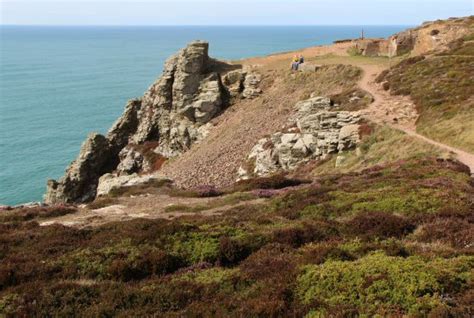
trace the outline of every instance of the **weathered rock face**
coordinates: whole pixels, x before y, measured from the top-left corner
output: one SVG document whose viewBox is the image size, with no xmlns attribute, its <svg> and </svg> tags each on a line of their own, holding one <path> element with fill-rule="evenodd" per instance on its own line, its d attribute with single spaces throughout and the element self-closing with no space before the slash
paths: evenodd
<svg viewBox="0 0 474 318">
<path fill-rule="evenodd" d="M 397 56 L 405 54 L 411 52 L 413 49 L 417 38 L 418 32 L 411 30 L 407 30 L 394 35 L 389 38 L 389 56 Z"/>
<path fill-rule="evenodd" d="M 243 83 L 244 87 L 242 94 L 244 98 L 254 98 L 259 96 L 262 92 L 261 88 L 259 87 L 262 80 L 262 79 L 261 75 L 255 72 L 250 72 L 245 76 L 244 85 Z"/>
<path fill-rule="evenodd" d="M 231 97 L 236 97 L 240 94 L 241 94 L 244 89 L 244 83 L 247 73 L 247 72 L 240 70 L 236 70 L 228 73 L 223 77 L 223 82 L 224 84 L 228 89 Z"/>
<path fill-rule="evenodd" d="M 210 60 L 208 56 L 208 42 L 194 42 L 177 54 L 169 59 L 165 64 L 163 76 L 154 84 L 150 88 L 143 97 L 141 110 L 138 114 L 139 124 L 138 129 L 131 139 L 134 143 L 139 144 L 149 140 L 160 140 L 160 145 L 157 151 L 166 157 L 176 156 L 189 148 L 192 143 L 199 139 L 200 135 L 198 131 L 200 126 L 210 121 L 222 108 L 225 91 L 218 73 L 212 72 Z"/>
<path fill-rule="evenodd" d="M 121 175 L 126 175 L 136 173 L 142 171 L 146 171 L 150 170 L 150 163 L 144 158 L 143 154 L 136 150 L 132 147 L 124 147 L 119 154 L 119 158 L 120 162 L 116 169 L 117 173 Z"/>
<path fill-rule="evenodd" d="M 233 93 L 251 98 L 262 91 L 257 87 L 262 77 L 254 72 L 250 77 L 241 69 L 225 75 L 229 82 L 227 86 L 223 84 L 218 69 L 228 70 L 237 68 L 212 59 L 208 56 L 208 43 L 198 41 L 192 43 L 165 62 L 162 76 L 147 90 L 142 98 L 130 101 L 127 105 L 123 114 L 112 127 L 106 136 L 92 134 L 83 145 L 79 156 L 68 168 L 64 177 L 57 181 L 49 179 L 44 203 L 83 202 L 93 199 L 96 195 L 99 179 L 103 174 L 115 172 L 107 177 L 108 183 L 114 183 L 110 179 L 117 178 L 117 184 L 121 183 L 127 175 L 147 171 L 156 166 L 154 162 L 149 162 L 145 156 L 130 145 L 140 145 L 150 142 L 156 142 L 156 146 L 152 151 L 157 154 L 156 158 L 169 158 L 179 155 L 207 136 L 211 125 L 210 121 L 227 106 L 228 96 Z"/>
<path fill-rule="evenodd" d="M 54 180 L 48 180 L 48 190 L 45 196 L 45 202 L 50 204 L 64 202 L 64 203 L 81 202 L 87 201 L 94 198 L 98 180 L 101 175 L 106 172 L 111 158 L 111 150 L 108 139 L 99 134 L 90 134 L 82 146 L 78 158 L 70 165 L 66 171 L 66 175 L 58 182 Z"/>
<path fill-rule="evenodd" d="M 359 141 L 359 124 L 360 117 L 358 112 L 338 111 L 331 111 L 331 99 L 323 97 L 313 97 L 295 104 L 296 114 L 288 121 L 289 128 L 282 132 L 277 132 L 267 138 L 261 139 L 253 148 L 248 158 L 246 165 L 239 169 L 239 179 L 245 179 L 255 176 L 266 176 L 278 171 L 287 171 L 295 169 L 299 165 L 310 160 L 323 158 L 329 154 L 336 153 L 354 148 Z"/>
</svg>

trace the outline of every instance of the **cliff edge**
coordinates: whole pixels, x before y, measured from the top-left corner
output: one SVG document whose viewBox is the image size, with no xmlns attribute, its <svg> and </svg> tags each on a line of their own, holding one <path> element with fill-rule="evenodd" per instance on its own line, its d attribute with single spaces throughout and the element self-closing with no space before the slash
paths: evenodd
<svg viewBox="0 0 474 318">
<path fill-rule="evenodd" d="M 249 73 L 239 70 L 240 66 L 232 65 L 210 58 L 208 54 L 209 44 L 200 40 L 192 43 L 166 61 L 162 75 L 145 93 L 142 98 L 129 101 L 122 116 L 116 122 L 105 136 L 94 133 L 89 135 L 83 144 L 79 155 L 70 165 L 61 179 L 48 181 L 44 199 L 46 204 L 87 202 L 95 198 L 100 177 L 113 171 L 115 176 L 130 175 L 140 172 L 149 172 L 156 169 L 168 158 L 175 157 L 189 149 L 192 144 L 200 141 L 207 135 L 210 121 L 230 104 L 232 98 L 239 96 L 243 98 L 252 98 L 259 93 L 258 85 L 259 81 L 258 74 Z"/>
</svg>

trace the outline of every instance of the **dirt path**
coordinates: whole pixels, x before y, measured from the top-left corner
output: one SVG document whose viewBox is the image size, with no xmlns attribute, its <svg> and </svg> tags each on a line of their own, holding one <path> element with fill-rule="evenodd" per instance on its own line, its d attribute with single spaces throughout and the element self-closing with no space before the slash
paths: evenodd
<svg viewBox="0 0 474 318">
<path fill-rule="evenodd" d="M 266 202 L 266 199 L 258 198 L 233 202 L 229 202 L 225 201 L 225 197 L 207 198 L 197 198 L 175 197 L 163 194 L 153 195 L 150 194 L 133 197 L 126 197 L 120 198 L 116 204 L 97 209 L 80 208 L 78 212 L 58 217 L 50 218 L 41 222 L 40 225 L 45 226 L 53 224 L 59 224 L 79 228 L 100 226 L 112 222 L 127 221 L 138 218 L 153 219 L 165 219 L 169 220 L 184 216 L 190 216 L 195 215 L 208 216 L 219 215 L 228 210 L 244 205 L 256 205 Z M 199 207 L 201 209 L 193 210 L 189 209 Z"/>
<path fill-rule="evenodd" d="M 428 138 L 416 132 L 416 124 L 417 115 L 414 103 L 406 96 L 395 96 L 391 95 L 374 82 L 375 78 L 384 68 L 376 65 L 356 65 L 363 69 L 364 73 L 359 83 L 359 86 L 373 95 L 374 101 L 364 113 L 366 118 L 377 123 L 386 124 L 394 128 L 404 132 L 409 135 L 415 137 L 442 149 L 454 153 L 457 159 L 469 167 L 473 176 L 474 174 L 474 154 L 455 148 Z"/>
</svg>

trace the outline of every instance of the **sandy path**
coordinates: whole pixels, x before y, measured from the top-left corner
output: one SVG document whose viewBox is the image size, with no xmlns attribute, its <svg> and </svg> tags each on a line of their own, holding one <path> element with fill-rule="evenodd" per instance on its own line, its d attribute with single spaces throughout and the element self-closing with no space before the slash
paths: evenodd
<svg viewBox="0 0 474 318">
<path fill-rule="evenodd" d="M 457 159 L 469 167 L 474 176 L 474 154 L 469 153 L 460 149 L 435 141 L 417 133 L 415 124 L 417 116 L 414 103 L 406 96 L 395 96 L 391 95 L 374 82 L 375 77 L 384 69 L 382 66 L 372 65 L 356 65 L 363 69 L 364 73 L 359 83 L 359 86 L 373 95 L 374 101 L 365 112 L 364 116 L 368 119 L 377 123 L 386 124 L 407 134 L 422 140 L 428 143 L 450 152 L 456 155 Z"/>
</svg>

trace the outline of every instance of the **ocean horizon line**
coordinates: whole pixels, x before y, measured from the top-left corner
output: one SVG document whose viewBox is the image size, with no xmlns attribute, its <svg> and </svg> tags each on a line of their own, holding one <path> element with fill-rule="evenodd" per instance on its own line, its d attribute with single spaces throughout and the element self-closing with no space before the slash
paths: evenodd
<svg viewBox="0 0 474 318">
<path fill-rule="evenodd" d="M 96 25 L 65 25 L 29 24 L 0 24 L 0 27 L 139 27 L 205 27 L 340 27 L 392 27 L 409 26 L 413 26 L 410 24 L 312 24 L 290 25 L 274 25 L 270 24 L 254 25 L 249 24 L 241 25 L 237 24 L 217 25 L 208 24 L 210 25 L 201 24 L 197 25 L 165 25 L 167 24 L 160 25 L 156 24 L 156 25 L 151 24 L 149 25 L 129 25 L 125 24 L 121 25 L 120 24 Z"/>
</svg>

